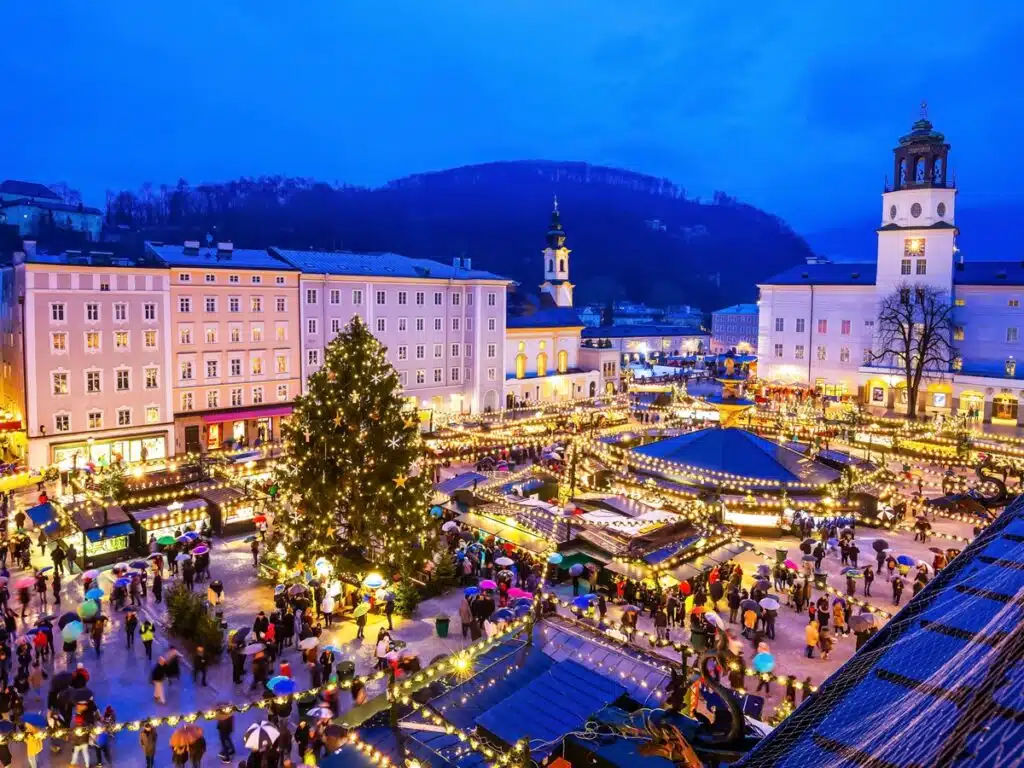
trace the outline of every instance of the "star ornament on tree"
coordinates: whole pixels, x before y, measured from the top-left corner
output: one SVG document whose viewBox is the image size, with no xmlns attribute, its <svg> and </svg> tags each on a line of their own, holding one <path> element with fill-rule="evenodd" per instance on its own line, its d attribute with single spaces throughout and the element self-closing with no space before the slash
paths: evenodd
<svg viewBox="0 0 1024 768">
<path fill-rule="evenodd" d="M 400 442 L 396 436 L 394 436 L 388 440 L 387 443 L 390 448 L 395 449 L 397 448 Z"/>
<path fill-rule="evenodd" d="M 406 483 L 408 479 L 407 475 L 402 474 L 397 476 L 393 479 L 394 484 L 395 482 L 396 487 L 400 487 L 404 488 Z"/>
<path fill-rule="evenodd" d="M 343 418 L 340 412 L 334 416 L 333 423 L 336 428 L 340 428 L 343 423 Z"/>
</svg>

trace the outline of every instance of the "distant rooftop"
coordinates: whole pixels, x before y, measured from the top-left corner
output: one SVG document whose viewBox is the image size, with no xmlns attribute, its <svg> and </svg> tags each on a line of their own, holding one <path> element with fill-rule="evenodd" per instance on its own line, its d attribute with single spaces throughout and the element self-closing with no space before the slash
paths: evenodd
<svg viewBox="0 0 1024 768">
<path fill-rule="evenodd" d="M 123 248 L 110 244 L 97 245 L 92 247 L 77 249 L 69 249 L 53 252 L 29 249 L 25 251 L 24 263 L 33 264 L 109 267 L 133 267 L 164 268 L 164 265 L 148 254 L 138 255 L 129 253 Z"/>
<path fill-rule="evenodd" d="M 572 327 L 583 327 L 585 324 L 574 307 L 561 307 L 556 305 L 551 295 L 545 292 L 539 295 L 513 290 L 507 293 L 506 316 L 506 327 L 514 329 Z"/>
<path fill-rule="evenodd" d="M 582 333 L 583 338 L 623 338 L 656 336 L 691 337 L 699 336 L 704 337 L 711 337 L 708 333 L 689 330 L 683 326 L 671 325 L 652 325 L 631 325 L 591 327 L 584 329 Z"/>
<path fill-rule="evenodd" d="M 833 262 L 824 262 L 794 266 L 758 283 L 762 285 L 875 285 L 877 266 L 875 262 L 852 263 Z"/>
<path fill-rule="evenodd" d="M 733 305 L 713 312 L 714 315 L 754 315 L 758 314 L 758 307 L 756 303 L 746 303 Z"/>
<path fill-rule="evenodd" d="M 58 201 L 43 201 L 35 200 L 26 197 L 22 198 L 5 200 L 0 203 L 0 208 L 5 208 L 21 206 L 29 206 L 45 210 L 74 213 L 82 213 L 94 215 L 103 215 L 103 212 L 98 208 L 81 205 L 74 205 L 65 203 Z"/>
<path fill-rule="evenodd" d="M 146 249 L 169 267 L 180 268 L 205 268 L 214 267 L 265 270 L 294 271 L 296 267 L 266 250 L 248 249 L 219 250 L 215 247 L 186 248 L 185 245 L 171 245 L 155 242 L 146 242 Z"/>
<path fill-rule="evenodd" d="M 60 197 L 49 188 L 40 183 L 15 180 L 6 180 L 0 183 L 0 194 L 8 194 L 29 197 L 34 197 L 47 198 L 56 201 L 60 201 Z"/>
<path fill-rule="evenodd" d="M 389 252 L 377 252 L 361 253 L 346 251 L 307 251 L 283 249 L 272 246 L 270 251 L 303 272 L 313 274 L 359 275 L 387 277 L 426 278 L 462 280 L 495 280 L 506 281 L 507 279 L 487 271 L 474 269 L 423 259 L 417 259 Z"/>
<path fill-rule="evenodd" d="M 953 272 L 953 280 L 956 285 L 974 285 L 987 286 L 1010 285 L 1024 285 L 1024 262 L 1018 261 L 992 261 L 978 262 L 966 261 L 962 264 L 957 264 Z"/>
</svg>

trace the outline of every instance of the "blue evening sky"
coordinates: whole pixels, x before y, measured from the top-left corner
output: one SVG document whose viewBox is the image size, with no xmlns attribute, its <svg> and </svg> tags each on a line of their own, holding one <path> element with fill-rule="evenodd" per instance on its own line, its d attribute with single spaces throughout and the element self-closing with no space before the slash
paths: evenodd
<svg viewBox="0 0 1024 768">
<path fill-rule="evenodd" d="M 258 0 L 41 0 L 5 3 L 0 65 L 6 88 L 0 112 L 0 177 L 67 182 L 101 205 L 105 189 L 186 179 L 194 183 L 263 174 L 285 174 L 372 185 L 406 174 L 492 160 L 541 158 L 590 161 L 671 178 L 696 195 L 721 189 L 782 216 L 800 230 L 822 229 L 877 215 L 883 176 L 890 171 L 890 149 L 928 99 L 932 120 L 953 144 L 952 167 L 958 172 L 962 204 L 1024 203 L 1024 84 L 1024 4 L 1015 0 L 896 2 L 649 0 L 304 0 L 286 3 Z"/>
</svg>

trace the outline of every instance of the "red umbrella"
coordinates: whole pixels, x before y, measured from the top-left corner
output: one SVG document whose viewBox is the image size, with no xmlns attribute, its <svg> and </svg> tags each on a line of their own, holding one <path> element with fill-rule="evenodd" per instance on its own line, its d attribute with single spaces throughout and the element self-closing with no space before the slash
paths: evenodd
<svg viewBox="0 0 1024 768">
<path fill-rule="evenodd" d="M 29 589 L 33 587 L 35 583 L 35 579 L 31 577 L 24 577 L 20 579 L 15 583 L 15 589 Z"/>
</svg>

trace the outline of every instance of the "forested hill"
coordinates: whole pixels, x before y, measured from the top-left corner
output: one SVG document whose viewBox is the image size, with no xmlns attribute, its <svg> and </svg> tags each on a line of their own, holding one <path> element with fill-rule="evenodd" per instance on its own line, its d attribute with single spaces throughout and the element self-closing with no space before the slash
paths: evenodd
<svg viewBox="0 0 1024 768">
<path fill-rule="evenodd" d="M 374 189 L 329 185 L 307 179 L 271 177 L 189 187 L 188 183 L 108 194 L 108 223 L 139 231 L 144 237 L 174 241 L 204 237 L 208 232 L 220 240 L 233 240 L 238 247 L 341 248 L 360 251 L 392 251 L 411 256 L 447 261 L 458 255 L 472 256 L 473 266 L 503 274 L 531 288 L 542 282 L 541 253 L 554 195 L 558 196 L 568 246 L 572 249 L 571 272 L 579 303 L 625 297 L 659 304 L 690 303 L 709 309 L 755 298 L 755 281 L 803 260 L 811 252 L 807 244 L 776 217 L 717 192 L 710 203 L 686 197 L 684 190 L 667 180 L 616 169 L 566 162 L 527 161 L 491 163 L 411 176 Z"/>
</svg>

